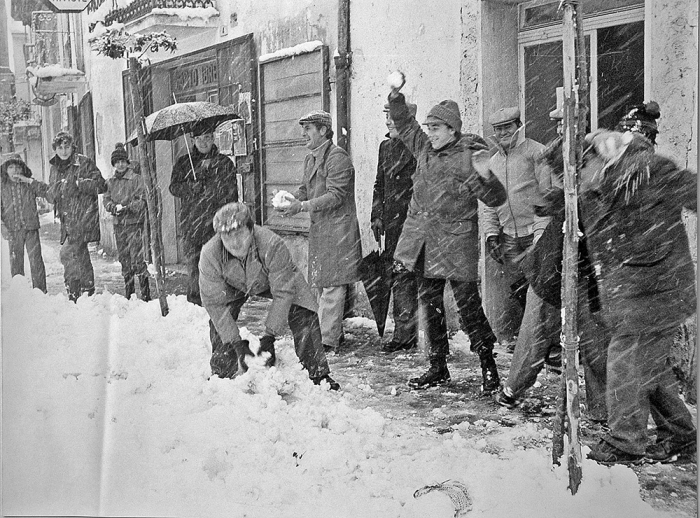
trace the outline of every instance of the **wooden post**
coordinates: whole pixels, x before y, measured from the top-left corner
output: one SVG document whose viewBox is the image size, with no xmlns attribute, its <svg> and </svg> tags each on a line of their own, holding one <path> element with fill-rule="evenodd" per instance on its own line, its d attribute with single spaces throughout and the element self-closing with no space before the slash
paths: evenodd
<svg viewBox="0 0 700 518">
<path fill-rule="evenodd" d="M 150 227 L 152 253 L 156 274 L 156 283 L 162 316 L 166 316 L 169 311 L 163 282 L 164 274 L 162 236 L 160 230 L 160 211 L 158 210 L 157 187 L 151 168 L 147 152 L 147 145 L 145 135 L 145 121 L 143 113 L 143 105 L 140 66 L 137 59 L 133 57 L 128 62 L 131 95 L 136 124 L 140 166 L 147 190 L 147 197 L 148 219 Z"/>
<path fill-rule="evenodd" d="M 562 343 L 565 353 L 566 398 L 568 425 L 567 461 L 569 476 L 569 488 L 572 494 L 576 494 L 582 478 L 581 461 L 581 448 L 579 436 L 579 421 L 580 415 L 578 373 L 578 357 L 579 339 L 577 327 L 578 303 L 577 287 L 578 281 L 578 221 L 576 159 L 576 149 L 578 141 L 577 102 L 575 91 L 576 65 L 575 41 L 576 43 L 575 12 L 576 1 L 570 0 L 563 0 L 563 49 L 564 123 L 563 146 L 565 212 L 562 279 Z"/>
</svg>

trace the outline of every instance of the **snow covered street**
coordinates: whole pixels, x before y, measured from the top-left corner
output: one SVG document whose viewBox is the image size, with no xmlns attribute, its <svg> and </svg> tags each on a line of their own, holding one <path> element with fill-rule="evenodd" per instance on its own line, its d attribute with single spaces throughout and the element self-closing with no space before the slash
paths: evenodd
<svg viewBox="0 0 700 518">
<path fill-rule="evenodd" d="M 3 515 L 330 517 L 453 517 L 455 509 L 447 495 L 436 490 L 414 499 L 415 490 L 451 479 L 466 484 L 472 508 L 462 516 L 497 517 L 624 517 L 691 516 L 695 513 L 659 512 L 642 500 L 636 472 L 624 466 L 604 467 L 584 458 L 582 487 L 574 498 L 567 489 L 567 467 L 551 467 L 551 437 L 545 419 L 529 419 L 479 398 L 477 364 L 461 332 L 451 341 L 454 367 L 452 385 L 415 394 L 405 388 L 404 380 L 425 367 L 421 352 L 388 357 L 372 350 L 367 337 L 377 338 L 373 322 L 359 317 L 345 322 L 353 352 L 330 356 L 332 374 L 343 386 L 339 394 L 312 384 L 296 358 L 290 336 L 277 342 L 278 365 L 267 371 L 258 365 L 235 380 L 210 379 L 207 315 L 204 309 L 187 303 L 183 295 L 169 295 L 170 315 L 161 318 L 158 300 L 147 303 L 104 291 L 73 304 L 62 291 L 51 290 L 48 296 L 31 289 L 24 278 L 7 279 L 3 270 L 2 303 Z M 61 273 L 54 243 L 44 242 L 47 272 Z M 98 281 L 112 265 L 110 259 L 95 261 Z M 657 465 L 644 468 L 668 477 L 668 467 Z M 542 381 L 556 387 L 556 376 L 541 375 Z M 435 399 L 448 402 L 424 409 Z M 498 364 L 508 365 L 504 353 Z"/>
</svg>

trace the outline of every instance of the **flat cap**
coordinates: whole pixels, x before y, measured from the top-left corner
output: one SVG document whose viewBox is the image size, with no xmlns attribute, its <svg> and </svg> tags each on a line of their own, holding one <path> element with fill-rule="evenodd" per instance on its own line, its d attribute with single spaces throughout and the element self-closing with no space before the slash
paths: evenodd
<svg viewBox="0 0 700 518">
<path fill-rule="evenodd" d="M 414 117 L 416 116 L 417 110 L 417 105 L 415 104 L 406 102 L 406 106 L 410 114 Z M 383 110 L 384 112 L 389 113 L 390 109 L 390 104 L 386 103 Z"/>
<path fill-rule="evenodd" d="M 244 203 L 234 202 L 225 205 L 217 211 L 213 219 L 213 227 L 216 232 L 223 233 L 234 231 L 247 226 L 251 220 L 250 210 Z"/>
<path fill-rule="evenodd" d="M 518 107 L 507 107 L 499 110 L 493 113 L 489 118 L 489 123 L 493 126 L 498 126 L 510 123 L 514 121 L 519 120 L 521 115 Z"/>
<path fill-rule="evenodd" d="M 332 118 L 330 113 L 320 110 L 314 110 L 299 119 L 299 124 L 302 125 L 308 123 L 316 123 L 324 125 L 331 128 L 332 124 Z"/>
</svg>

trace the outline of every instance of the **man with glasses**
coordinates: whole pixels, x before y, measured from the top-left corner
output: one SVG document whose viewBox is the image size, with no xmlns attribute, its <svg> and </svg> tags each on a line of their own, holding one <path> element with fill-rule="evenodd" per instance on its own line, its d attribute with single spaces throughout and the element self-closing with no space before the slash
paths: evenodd
<svg viewBox="0 0 700 518">
<path fill-rule="evenodd" d="M 214 137 L 210 127 L 193 133 L 194 146 L 188 148 L 188 152 L 179 157 L 173 168 L 169 190 L 172 195 L 180 199 L 180 231 L 189 277 L 187 301 L 202 306 L 199 287 L 199 260 L 202 247 L 214 234 L 212 221 L 217 209 L 224 205 L 238 200 L 236 169 L 234 162 L 228 157 L 220 153 L 214 142 Z"/>
</svg>

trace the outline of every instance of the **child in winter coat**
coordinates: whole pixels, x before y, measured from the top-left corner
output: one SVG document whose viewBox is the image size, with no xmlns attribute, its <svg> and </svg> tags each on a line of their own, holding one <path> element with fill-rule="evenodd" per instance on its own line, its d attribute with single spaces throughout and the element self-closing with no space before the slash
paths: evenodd
<svg viewBox="0 0 700 518">
<path fill-rule="evenodd" d="M 0 169 L 2 234 L 9 242 L 11 268 L 11 276 L 24 275 L 24 249 L 26 248 L 30 264 L 33 287 L 47 293 L 45 267 L 42 256 L 39 232 L 40 225 L 36 201 L 37 197 L 46 197 L 48 185 L 33 178 L 31 171 L 24 162 L 19 154 L 9 154 L 4 156 Z"/>
<path fill-rule="evenodd" d="M 126 151 L 123 144 L 117 143 L 111 157 L 111 163 L 115 169 L 113 177 L 107 181 L 107 191 L 104 196 L 104 208 L 114 216 L 114 226 L 118 255 L 125 283 L 125 296 L 129 299 L 135 292 L 135 278 L 138 276 L 142 300 L 146 301 L 150 300 L 149 276 L 144 258 L 143 247 L 143 237 L 146 209 L 145 190 L 142 178 L 131 168 Z"/>
</svg>

